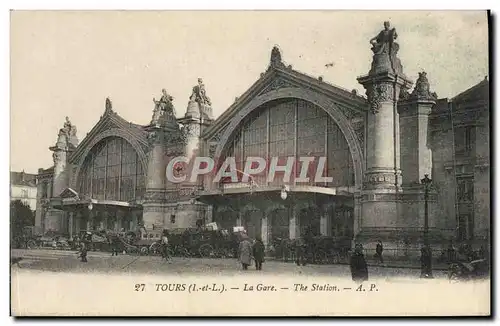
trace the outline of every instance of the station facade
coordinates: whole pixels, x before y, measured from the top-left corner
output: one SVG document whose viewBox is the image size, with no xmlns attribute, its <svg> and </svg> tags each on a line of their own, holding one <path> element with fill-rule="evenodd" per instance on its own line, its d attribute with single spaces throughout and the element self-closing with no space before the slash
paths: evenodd
<svg viewBox="0 0 500 326">
<path fill-rule="evenodd" d="M 451 99 L 441 99 L 433 92 L 426 73 L 422 71 L 414 82 L 404 74 L 394 36 L 395 30 L 386 27 L 372 41 L 373 61 L 369 72 L 357 80 L 366 88 L 366 96 L 333 85 L 295 70 L 284 62 L 279 47 L 272 48 L 268 67 L 256 82 L 215 120 L 212 111 L 212 105 L 202 80 L 194 87 L 184 117 L 176 117 L 172 99 L 164 89 L 155 105 L 151 123 L 145 126 L 126 121 L 116 112 L 110 99 L 106 99 L 103 116 L 81 142 L 76 138 L 76 128 L 68 119 L 60 131 L 55 145 L 49 148 L 53 153 L 54 165 L 48 169 L 39 169 L 36 223 L 45 230 L 73 235 L 82 230 L 98 229 L 133 230 L 139 225 L 151 228 L 188 228 L 215 222 L 225 229 L 243 225 L 251 237 L 261 236 L 267 246 L 278 238 L 292 239 L 302 236 L 307 229 L 318 235 L 332 236 L 352 243 L 360 242 L 370 249 L 378 239 L 384 242 L 387 254 L 402 255 L 417 251 L 422 242 L 425 219 L 425 202 L 427 197 L 430 242 L 444 247 L 450 240 L 484 243 L 490 233 L 489 134 L 489 83 L 487 79 Z M 240 173 L 247 158 L 296 157 L 289 181 L 278 177 L 269 180 L 265 172 L 252 177 L 249 182 L 214 182 L 212 174 L 201 176 L 192 182 L 171 183 L 165 175 L 169 159 L 180 157 L 209 156 L 218 164 L 228 157 L 234 157 Z M 300 180 L 300 157 L 326 157 L 323 176 L 331 177 L 331 181 Z M 426 197 L 422 181 L 426 174 L 432 181 Z"/>
</svg>

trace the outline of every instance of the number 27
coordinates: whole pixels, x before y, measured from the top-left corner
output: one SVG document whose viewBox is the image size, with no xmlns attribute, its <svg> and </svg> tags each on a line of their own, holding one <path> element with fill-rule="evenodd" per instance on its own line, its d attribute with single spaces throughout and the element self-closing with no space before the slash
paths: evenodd
<svg viewBox="0 0 500 326">
<path fill-rule="evenodd" d="M 135 284 L 135 291 L 144 291 L 145 287 L 145 284 Z"/>
</svg>

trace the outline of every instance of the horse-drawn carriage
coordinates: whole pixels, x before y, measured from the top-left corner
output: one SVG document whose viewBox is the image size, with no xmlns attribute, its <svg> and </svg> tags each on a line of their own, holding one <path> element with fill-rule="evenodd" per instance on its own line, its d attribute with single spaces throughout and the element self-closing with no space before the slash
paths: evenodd
<svg viewBox="0 0 500 326">
<path fill-rule="evenodd" d="M 196 228 L 197 229 L 171 230 L 169 232 L 169 243 L 174 255 L 198 257 L 216 257 L 220 258 L 231 257 L 235 257 L 238 243 L 235 233 L 231 233 L 227 230 Z"/>
<path fill-rule="evenodd" d="M 71 242 L 68 238 L 63 235 L 50 231 L 43 234 L 37 231 L 33 226 L 23 228 L 23 233 L 20 247 L 28 249 L 49 248 L 63 250 L 71 249 Z"/>
</svg>

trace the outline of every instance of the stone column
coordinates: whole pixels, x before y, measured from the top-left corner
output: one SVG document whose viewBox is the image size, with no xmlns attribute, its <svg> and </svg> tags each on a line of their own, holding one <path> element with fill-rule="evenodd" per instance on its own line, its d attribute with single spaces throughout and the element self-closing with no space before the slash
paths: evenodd
<svg viewBox="0 0 500 326">
<path fill-rule="evenodd" d="M 300 223 L 298 214 L 298 210 L 293 207 L 288 207 L 287 212 L 289 215 L 289 233 L 290 239 L 296 239 L 300 237 Z"/>
<path fill-rule="evenodd" d="M 402 222 L 411 227 L 418 228 L 423 228 L 425 211 L 424 190 L 421 180 L 428 174 L 432 179 L 432 154 L 429 145 L 428 135 L 429 117 L 432 108 L 436 103 L 437 95 L 430 91 L 430 85 L 425 72 L 420 72 L 412 93 L 402 92 L 399 99 L 398 108 L 401 128 L 400 132 L 401 138 L 401 164 L 403 172 L 403 195 L 404 201 L 402 206 L 403 214 Z M 435 193 L 432 189 L 429 198 L 429 222 L 431 227 L 435 227 L 433 209 L 436 199 Z"/>
<path fill-rule="evenodd" d="M 268 220 L 267 216 L 263 215 L 261 223 L 261 237 L 264 244 L 265 248 L 267 248 L 269 243 L 269 218 Z"/>
<path fill-rule="evenodd" d="M 325 209 L 321 211 L 320 222 L 320 234 L 323 236 L 328 236 L 329 234 L 329 213 L 327 209 Z"/>
<path fill-rule="evenodd" d="M 69 238 L 72 239 L 73 237 L 74 219 L 74 212 L 69 212 L 69 220 L 68 224 Z"/>
<path fill-rule="evenodd" d="M 155 225 L 163 227 L 164 216 L 162 207 L 165 202 L 166 182 L 166 169 L 167 161 L 165 149 L 166 133 L 166 129 L 159 127 L 151 127 L 149 130 L 149 138 L 151 147 L 148 153 L 148 164 L 146 180 L 146 192 L 144 197 L 143 212 L 143 218 L 145 229 L 152 229 L 154 224 Z"/>
<path fill-rule="evenodd" d="M 121 210 L 117 211 L 116 216 L 115 227 L 115 231 L 121 231 L 123 218 L 124 214 Z"/>
<path fill-rule="evenodd" d="M 236 226 L 242 226 L 243 220 L 242 214 L 241 210 L 238 210 L 237 215 L 236 222 L 235 220 Z"/>
<path fill-rule="evenodd" d="M 400 151 L 399 118 L 397 110 L 397 103 L 400 91 L 408 89 L 412 83 L 403 73 L 403 68 L 397 54 L 399 46 L 395 41 L 395 30 L 390 28 L 390 24 L 386 22 L 382 33 L 387 36 L 383 38 L 378 37 L 372 42 L 373 59 L 371 69 L 367 76 L 359 77 L 358 81 L 366 90 L 369 106 L 367 118 L 366 153 L 366 167 L 364 175 L 361 208 L 361 220 L 358 225 L 360 232 L 357 236 L 368 250 L 375 245 L 377 239 L 391 240 L 397 241 L 398 229 L 404 228 L 400 220 L 402 213 L 399 205 L 401 186 Z"/>
</svg>

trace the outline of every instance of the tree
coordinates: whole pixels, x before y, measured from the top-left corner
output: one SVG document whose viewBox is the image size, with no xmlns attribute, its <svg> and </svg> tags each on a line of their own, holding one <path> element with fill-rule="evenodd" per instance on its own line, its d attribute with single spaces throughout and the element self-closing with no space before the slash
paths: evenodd
<svg viewBox="0 0 500 326">
<path fill-rule="evenodd" d="M 35 217 L 33 212 L 29 206 L 20 200 L 11 201 L 10 208 L 10 217 L 11 239 L 13 240 L 22 237 L 23 233 L 23 229 L 27 226 L 34 226 L 35 222 Z"/>
</svg>

